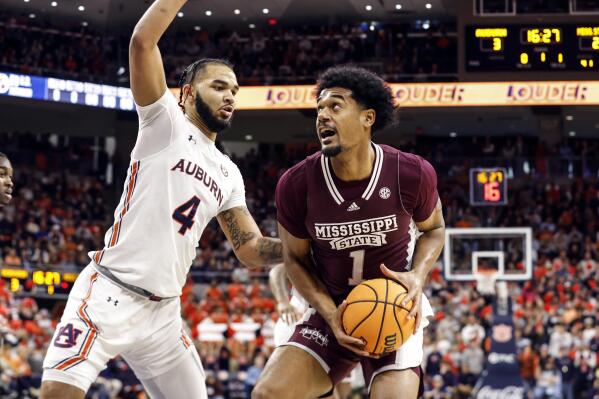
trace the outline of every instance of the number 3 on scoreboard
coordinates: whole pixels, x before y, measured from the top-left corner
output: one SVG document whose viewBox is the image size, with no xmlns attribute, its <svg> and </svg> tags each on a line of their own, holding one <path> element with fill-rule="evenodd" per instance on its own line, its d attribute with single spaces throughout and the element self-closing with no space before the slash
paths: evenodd
<svg viewBox="0 0 599 399">
<path fill-rule="evenodd" d="M 363 268 L 364 262 L 365 250 L 358 250 L 350 253 L 350 257 L 353 258 L 352 276 L 349 280 L 348 284 L 353 286 L 360 284 L 363 280 Z"/>
<path fill-rule="evenodd" d="M 194 195 L 187 201 L 175 209 L 172 214 L 172 217 L 176 222 L 182 224 L 178 231 L 179 234 L 183 235 L 187 234 L 185 233 L 192 228 L 195 222 L 194 218 L 197 211 L 198 206 L 201 201 L 198 197 Z"/>
</svg>

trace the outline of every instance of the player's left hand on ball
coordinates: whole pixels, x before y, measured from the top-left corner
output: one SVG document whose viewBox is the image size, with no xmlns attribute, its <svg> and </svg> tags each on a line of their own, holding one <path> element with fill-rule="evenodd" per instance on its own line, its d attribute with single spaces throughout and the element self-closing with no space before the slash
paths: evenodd
<svg viewBox="0 0 599 399">
<path fill-rule="evenodd" d="M 345 300 L 337 309 L 330 324 L 329 324 L 339 344 L 344 347 L 350 350 L 359 356 L 377 358 L 381 356 L 372 354 L 364 350 L 365 345 L 363 341 L 347 334 L 344 330 L 342 322 L 342 317 L 344 312 L 347 307 L 347 302 Z"/>
<path fill-rule="evenodd" d="M 421 306 L 423 287 L 425 282 L 423 277 L 419 274 L 413 271 L 403 272 L 396 272 L 389 269 L 383 264 L 379 267 L 385 276 L 402 284 L 407 288 L 408 292 L 400 305 L 405 306 L 411 301 L 413 301 L 412 307 L 408 315 L 408 319 L 415 318 L 414 331 L 414 335 L 418 330 L 421 319 Z"/>
</svg>

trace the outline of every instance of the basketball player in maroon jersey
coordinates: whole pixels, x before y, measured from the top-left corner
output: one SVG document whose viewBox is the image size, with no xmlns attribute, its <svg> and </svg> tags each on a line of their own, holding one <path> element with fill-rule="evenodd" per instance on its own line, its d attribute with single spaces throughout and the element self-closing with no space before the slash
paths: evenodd
<svg viewBox="0 0 599 399">
<path fill-rule="evenodd" d="M 286 345 L 276 348 L 252 394 L 252 399 L 273 398 L 314 398 L 327 393 L 360 362 L 371 398 L 416 398 L 421 390 L 420 366 L 423 354 L 423 330 L 433 312 L 422 291 L 428 273 L 441 252 L 444 241 L 444 223 L 441 206 L 436 187 L 436 174 L 432 166 L 421 157 L 371 142 L 372 134 L 390 124 L 394 120 L 395 109 L 391 90 L 378 76 L 361 68 L 343 66 L 327 69 L 318 82 L 316 127 L 322 150 L 289 169 L 280 179 L 276 193 L 279 231 L 283 244 L 285 267 L 294 286 L 311 305 Z M 397 351 L 378 357 L 364 351 L 362 341 L 345 334 L 341 324 L 341 316 L 345 308 L 344 300 L 351 289 L 362 281 L 380 277 L 391 278 L 404 284 L 409 290 L 405 303 L 415 301 L 409 316 L 417 318 L 415 331 Z"/>
</svg>

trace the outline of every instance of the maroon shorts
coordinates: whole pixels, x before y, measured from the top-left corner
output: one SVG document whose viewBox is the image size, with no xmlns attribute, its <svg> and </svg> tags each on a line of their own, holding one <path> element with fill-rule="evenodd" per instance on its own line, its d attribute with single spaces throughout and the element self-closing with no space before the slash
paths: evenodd
<svg viewBox="0 0 599 399">
<path fill-rule="evenodd" d="M 369 393 L 373 377 L 385 371 L 392 370 L 402 370 L 401 366 L 398 366 L 396 352 L 392 352 L 378 359 L 359 356 L 339 344 L 328 324 L 317 312 L 310 308 L 311 315 L 307 320 L 301 321 L 297 324 L 295 330 L 286 345 L 298 347 L 304 350 L 314 357 L 328 374 L 334 386 L 344 379 L 359 362 L 361 364 L 365 383 Z M 408 367 L 420 376 L 422 371 L 419 365 L 412 367 Z M 423 392 L 422 377 L 420 382 L 419 397 Z"/>
</svg>

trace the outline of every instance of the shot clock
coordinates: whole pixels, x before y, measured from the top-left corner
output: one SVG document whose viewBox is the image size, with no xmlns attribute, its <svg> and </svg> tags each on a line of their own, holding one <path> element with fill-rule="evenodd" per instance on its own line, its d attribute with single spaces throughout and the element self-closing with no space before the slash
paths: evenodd
<svg viewBox="0 0 599 399">
<path fill-rule="evenodd" d="M 465 26 L 465 52 L 466 58 L 465 67 L 468 72 L 507 71 L 579 71 L 599 70 L 599 22 L 592 24 L 573 24 L 521 25 L 490 26 L 469 25 Z"/>
<path fill-rule="evenodd" d="M 486 206 L 507 205 L 507 176 L 505 168 L 472 168 L 469 173 L 470 177 L 470 204 L 473 206 Z"/>
</svg>

